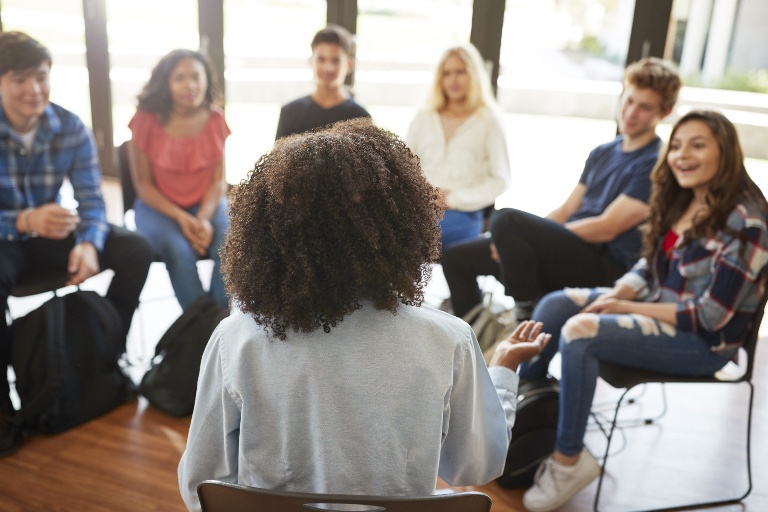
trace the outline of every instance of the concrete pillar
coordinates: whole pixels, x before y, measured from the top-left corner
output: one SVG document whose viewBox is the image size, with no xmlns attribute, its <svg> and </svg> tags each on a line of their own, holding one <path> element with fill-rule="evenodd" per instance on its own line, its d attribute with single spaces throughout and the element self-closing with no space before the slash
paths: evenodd
<svg viewBox="0 0 768 512">
<path fill-rule="evenodd" d="M 683 77 L 700 72 L 709 29 L 713 0 L 691 0 L 685 33 L 679 70 Z"/>
<path fill-rule="evenodd" d="M 702 80 L 704 85 L 711 85 L 722 76 L 726 68 L 736 12 L 739 0 L 715 0 L 709 37 L 707 43 L 704 63 L 702 71 Z"/>
</svg>

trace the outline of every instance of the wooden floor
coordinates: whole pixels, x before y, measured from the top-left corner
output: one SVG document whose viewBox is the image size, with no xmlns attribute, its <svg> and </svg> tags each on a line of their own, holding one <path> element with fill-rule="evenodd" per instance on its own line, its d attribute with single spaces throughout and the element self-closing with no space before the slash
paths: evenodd
<svg viewBox="0 0 768 512">
<path fill-rule="evenodd" d="M 174 419 L 148 406 L 141 398 L 84 425 L 55 436 L 41 436 L 27 439 L 17 454 L 0 460 L 0 512 L 37 511 L 77 512 L 104 511 L 184 511 L 178 491 L 176 468 L 185 443 L 190 419 Z M 616 441 L 617 453 L 610 458 L 600 509 L 608 511 L 638 509 L 704 501 L 712 497 L 740 495 L 745 488 L 744 449 L 747 386 L 739 385 L 668 386 L 669 412 L 658 424 L 625 430 L 626 442 Z M 755 371 L 755 398 L 752 441 L 753 491 L 742 504 L 706 509 L 719 512 L 768 512 L 768 325 L 764 322 Z M 180 312 L 163 266 L 156 263 L 144 288 L 140 313 L 129 337 L 129 353 L 135 360 L 147 362 L 158 338 Z M 503 490 L 493 483 L 471 488 L 488 493 L 493 501 L 493 512 L 522 512 L 522 490 Z M 651 416 L 659 407 L 659 389 L 655 386 L 624 412 L 627 418 Z M 564 512 L 591 511 L 596 487 L 594 483 L 560 509 Z M 442 272 L 434 271 L 426 303 L 437 304 L 447 295 L 447 286 L 440 282 Z M 110 184 L 104 187 L 112 222 L 122 217 L 118 188 Z M 586 437 L 588 448 L 602 455 L 605 438 L 592 427 Z M 595 409 L 617 397 L 616 391 L 606 385 L 598 386 Z M 15 317 L 37 306 L 22 299 L 9 304 Z M 104 292 L 107 283 L 96 282 L 93 289 Z M 496 295 L 503 298 L 502 289 Z"/>
<path fill-rule="evenodd" d="M 174 419 L 150 407 L 142 398 L 82 426 L 55 436 L 41 436 L 28 439 L 17 454 L 0 460 L 0 511 L 182 511 L 184 507 L 179 497 L 176 479 L 176 466 L 184 447 L 189 419 Z M 670 410 L 659 424 L 626 430 L 627 446 L 609 462 L 609 474 L 605 483 L 602 510 L 624 510 L 703 500 L 718 494 L 737 494 L 744 486 L 743 453 L 744 411 L 747 393 L 746 385 L 668 386 Z M 751 495 L 741 504 L 707 510 L 754 512 L 768 511 L 768 349 L 758 354 L 752 455 L 754 488 Z M 505 490 L 492 483 L 474 488 L 492 496 L 494 512 L 522 511 L 521 490 Z M 658 407 L 659 388 L 648 389 L 639 400 L 640 405 L 627 408 L 627 416 L 641 417 Z M 566 512 L 591 510 L 595 487 L 594 483 L 561 509 Z M 592 428 L 587 438 L 590 449 L 600 451 L 603 438 Z M 603 385 L 598 392 L 596 404 L 614 397 L 614 391 Z"/>
</svg>

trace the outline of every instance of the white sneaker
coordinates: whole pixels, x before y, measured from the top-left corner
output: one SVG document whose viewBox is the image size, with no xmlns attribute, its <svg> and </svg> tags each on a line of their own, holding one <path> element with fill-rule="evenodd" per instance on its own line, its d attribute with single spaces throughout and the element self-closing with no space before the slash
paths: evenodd
<svg viewBox="0 0 768 512">
<path fill-rule="evenodd" d="M 599 476 L 601 469 L 594 457 L 584 448 L 577 463 L 573 466 L 567 466 L 554 461 L 551 456 L 541 463 L 534 478 L 534 485 L 524 493 L 523 504 L 529 512 L 549 512 L 557 509 L 569 500 L 582 489 Z"/>
</svg>

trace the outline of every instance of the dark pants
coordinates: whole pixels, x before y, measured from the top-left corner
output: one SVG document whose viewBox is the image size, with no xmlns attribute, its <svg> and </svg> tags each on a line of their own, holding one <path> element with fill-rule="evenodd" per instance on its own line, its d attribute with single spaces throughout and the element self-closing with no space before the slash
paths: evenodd
<svg viewBox="0 0 768 512">
<path fill-rule="evenodd" d="M 112 269 L 114 274 L 107 292 L 106 297 L 113 303 L 121 317 L 123 332 L 127 335 L 143 287 L 153 258 L 152 251 L 146 239 L 141 235 L 117 226 L 111 226 L 103 250 L 99 255 L 99 263 L 101 270 Z M 53 240 L 41 238 L 33 238 L 21 241 L 0 241 L 0 306 L 5 312 L 9 294 L 12 289 L 27 278 L 41 272 L 59 271 L 66 273 L 69 254 L 75 243 L 74 235 L 62 240 Z M 4 319 L 0 324 L 0 370 L 4 375 L 0 379 L 0 404 L 8 398 L 7 381 L 4 374 L 10 361 L 9 347 L 10 343 L 8 327 Z"/>
<path fill-rule="evenodd" d="M 505 293 L 518 301 L 529 301 L 534 302 L 548 292 L 568 287 L 586 287 L 611 286 L 615 280 L 626 272 L 627 268 L 612 258 L 604 244 L 592 244 L 586 242 L 558 223 L 516 209 L 502 209 L 491 218 L 491 238 L 483 238 L 455 245 L 444 252 L 442 259 L 443 269 L 451 294 L 454 311 L 457 316 L 462 316 L 482 299 L 477 280 L 478 275 L 491 275 L 500 280 L 505 287 Z M 492 241 L 496 245 L 501 261 L 499 265 L 491 259 L 490 246 Z"/>
</svg>

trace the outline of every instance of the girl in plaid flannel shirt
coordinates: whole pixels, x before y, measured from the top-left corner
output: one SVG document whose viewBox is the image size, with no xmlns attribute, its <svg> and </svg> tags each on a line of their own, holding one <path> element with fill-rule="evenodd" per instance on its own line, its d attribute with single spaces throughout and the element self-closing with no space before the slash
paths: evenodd
<svg viewBox="0 0 768 512">
<path fill-rule="evenodd" d="M 709 111 L 692 111 L 681 118 L 674 127 L 667 147 L 652 173 L 651 213 L 645 234 L 643 258 L 610 289 L 567 289 L 544 296 L 534 312 L 532 319 L 543 322 L 545 331 L 559 333 L 559 343 L 550 342 L 539 361 L 521 367 L 521 378 L 543 378 L 558 347 L 562 356 L 560 415 L 555 451 L 540 467 L 533 487 L 524 494 L 524 504 L 530 512 L 555 510 L 599 475 L 599 465 L 584 448 L 583 440 L 601 361 L 686 376 L 710 376 L 729 361 L 744 340 L 765 289 L 765 270 L 768 259 L 768 203 L 761 192 L 747 174 L 735 127 L 721 114 Z"/>
</svg>

